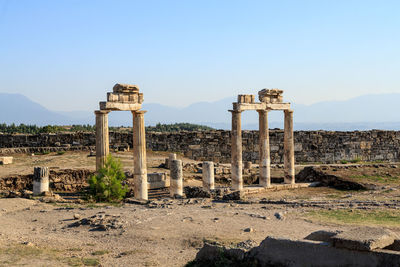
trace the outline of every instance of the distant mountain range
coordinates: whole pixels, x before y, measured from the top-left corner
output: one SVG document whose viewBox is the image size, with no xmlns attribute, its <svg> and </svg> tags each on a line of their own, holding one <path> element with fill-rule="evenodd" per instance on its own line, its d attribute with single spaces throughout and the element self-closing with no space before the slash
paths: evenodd
<svg viewBox="0 0 400 267">
<path fill-rule="evenodd" d="M 400 130 L 400 114 L 399 110 L 400 94 L 379 94 L 375 95 L 366 95 L 343 101 L 333 101 L 321 102 L 310 105 L 291 104 L 294 111 L 294 125 L 296 130 L 360 130 L 377 129 Z M 31 124 L 41 125 L 54 124 L 59 125 L 82 124 L 94 124 L 94 116 L 93 111 L 83 111 L 61 112 L 49 110 L 39 104 L 20 94 L 12 94 L 0 93 L 0 123 Z M 153 125 L 159 122 L 164 123 L 187 122 L 206 125 L 220 129 L 230 129 L 231 116 L 228 110 L 232 108 L 232 103 L 236 99 L 232 97 L 213 102 L 200 102 L 192 104 L 184 108 L 177 108 L 154 103 L 143 103 L 143 109 L 148 111 L 145 116 L 146 125 Z M 131 125 L 132 121 L 130 112 L 111 112 L 109 121 L 111 126 Z M 258 115 L 256 111 L 243 112 L 242 119 L 243 129 L 258 129 Z M 270 128 L 283 128 L 283 113 L 276 111 L 270 112 L 269 121 Z"/>
</svg>

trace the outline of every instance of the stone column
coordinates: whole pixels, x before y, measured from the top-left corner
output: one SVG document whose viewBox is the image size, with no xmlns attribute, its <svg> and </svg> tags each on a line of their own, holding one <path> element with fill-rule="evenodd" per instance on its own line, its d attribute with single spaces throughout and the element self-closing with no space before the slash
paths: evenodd
<svg viewBox="0 0 400 267">
<path fill-rule="evenodd" d="M 109 153 L 109 136 L 108 119 L 108 115 L 109 111 L 97 110 L 96 112 L 95 110 L 96 118 L 96 172 L 100 169 L 105 166 L 106 159 Z"/>
<path fill-rule="evenodd" d="M 134 196 L 136 199 L 147 200 L 148 198 L 148 185 L 147 176 L 146 153 L 146 143 L 145 134 L 144 115 L 145 111 L 132 111 L 133 117 L 133 147 L 134 169 Z"/>
<path fill-rule="evenodd" d="M 258 110 L 259 116 L 259 164 L 259 176 L 260 174 L 259 184 L 264 187 L 268 187 L 271 185 L 270 162 L 270 144 L 269 140 L 268 117 L 268 110 Z"/>
<path fill-rule="evenodd" d="M 180 160 L 172 160 L 170 163 L 170 196 L 173 197 L 182 197 L 183 195 L 183 178 L 182 161 Z"/>
<path fill-rule="evenodd" d="M 207 190 L 208 191 L 215 189 L 214 179 L 215 181 L 214 172 L 214 163 L 211 161 L 204 161 L 202 164 L 202 173 L 203 189 Z"/>
<path fill-rule="evenodd" d="M 284 182 L 288 184 L 295 184 L 295 175 L 294 154 L 294 144 L 293 121 L 293 111 L 291 110 L 285 110 L 284 113 L 284 169 Z"/>
<path fill-rule="evenodd" d="M 44 192 L 48 192 L 49 190 L 49 168 L 47 167 L 34 167 L 33 184 L 33 193 L 35 196 L 38 195 L 42 194 Z"/>
<path fill-rule="evenodd" d="M 175 153 L 170 153 L 168 159 L 168 169 L 170 169 L 170 163 L 173 161 L 171 160 L 176 160 L 177 158 Z"/>
<path fill-rule="evenodd" d="M 241 120 L 241 111 L 232 110 L 232 120 L 231 143 L 231 164 L 232 186 L 233 190 L 242 190 L 243 188 L 242 167 L 243 169 L 242 162 L 242 143 Z"/>
</svg>

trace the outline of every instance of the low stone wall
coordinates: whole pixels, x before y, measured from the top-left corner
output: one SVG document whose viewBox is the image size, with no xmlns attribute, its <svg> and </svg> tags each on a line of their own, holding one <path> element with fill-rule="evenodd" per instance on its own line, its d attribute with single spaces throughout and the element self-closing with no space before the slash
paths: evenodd
<svg viewBox="0 0 400 267">
<path fill-rule="evenodd" d="M 361 159 L 365 161 L 400 161 L 399 151 L 400 145 L 400 131 L 385 131 L 373 130 L 371 131 L 340 132 L 326 131 L 298 131 L 294 132 L 295 142 L 295 152 L 296 162 L 301 163 L 319 162 L 324 163 L 333 163 L 343 160 Z M 146 133 L 147 148 L 156 151 L 180 152 L 190 158 L 197 160 L 211 160 L 215 162 L 230 163 L 230 149 L 231 142 L 230 131 L 220 131 L 164 133 Z M 86 150 L 93 149 L 95 145 L 95 133 L 63 133 L 61 134 L 15 135 L 0 134 L 0 153 L 4 154 L 15 153 L 33 153 L 42 151 L 73 150 Z M 243 160 L 258 163 L 258 131 L 243 131 Z M 283 130 L 270 130 L 271 158 L 272 163 L 283 163 Z M 110 147 L 116 149 L 121 149 L 132 147 L 132 133 L 110 132 Z"/>
<path fill-rule="evenodd" d="M 61 170 L 50 170 L 49 181 L 50 179 L 50 188 L 52 191 L 65 192 L 74 192 L 81 191 L 82 188 L 88 186 L 87 179 L 95 172 L 90 170 L 84 169 L 63 169 Z M 33 174 L 31 175 L 15 175 L 5 178 L 0 178 L 0 191 L 5 190 L 13 191 L 28 190 L 32 190 L 33 186 Z"/>
</svg>

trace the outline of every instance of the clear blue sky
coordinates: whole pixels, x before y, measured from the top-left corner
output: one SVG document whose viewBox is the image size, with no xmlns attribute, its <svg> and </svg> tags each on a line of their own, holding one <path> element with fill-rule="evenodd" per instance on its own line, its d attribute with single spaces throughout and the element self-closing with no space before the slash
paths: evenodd
<svg viewBox="0 0 400 267">
<path fill-rule="evenodd" d="M 285 89 L 285 98 L 292 102 L 307 104 L 324 100 L 339 100 L 365 94 L 376 93 L 400 92 L 400 1 L 373 1 L 363 0 L 323 1 L 280 0 L 268 1 L 204 1 L 151 1 L 29 0 L 0 0 L 0 92 L 11 92 L 23 94 L 51 109 L 58 110 L 93 110 L 116 82 L 139 84 L 147 101 L 182 107 L 199 101 L 212 101 L 242 93 L 257 93 L 258 89 L 275 87 Z"/>
</svg>

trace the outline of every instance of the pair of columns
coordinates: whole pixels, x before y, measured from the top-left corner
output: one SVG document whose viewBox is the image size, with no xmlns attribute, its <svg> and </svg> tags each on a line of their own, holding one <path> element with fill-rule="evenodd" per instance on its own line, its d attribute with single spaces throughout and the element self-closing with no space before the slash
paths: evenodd
<svg viewBox="0 0 400 267">
<path fill-rule="evenodd" d="M 146 163 L 146 145 L 145 134 L 144 115 L 145 111 L 131 111 L 133 115 L 133 137 L 134 179 L 134 195 L 136 199 L 148 200 L 148 195 L 147 168 Z M 105 165 L 106 159 L 109 153 L 109 138 L 108 115 L 110 111 L 106 110 L 95 110 L 96 118 L 96 172 Z"/>
<path fill-rule="evenodd" d="M 242 159 L 242 142 L 241 119 L 241 111 L 232 110 L 232 130 L 231 135 L 232 159 L 231 157 L 232 188 L 236 190 L 243 190 L 243 181 L 242 174 L 243 170 Z M 260 177 L 259 182 L 262 187 L 269 187 L 271 184 L 271 177 L 270 166 L 271 162 L 270 157 L 269 128 L 268 130 L 268 110 L 257 110 L 259 114 L 259 152 L 260 156 L 259 163 Z M 295 184 L 294 152 L 293 116 L 293 110 L 284 110 L 284 182 L 288 184 Z"/>
</svg>

